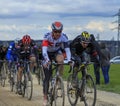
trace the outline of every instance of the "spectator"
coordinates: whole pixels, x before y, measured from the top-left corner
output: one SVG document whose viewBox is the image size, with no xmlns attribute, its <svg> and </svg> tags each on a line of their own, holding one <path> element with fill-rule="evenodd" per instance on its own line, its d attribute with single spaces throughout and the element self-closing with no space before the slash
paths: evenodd
<svg viewBox="0 0 120 106">
<path fill-rule="evenodd" d="M 100 62 L 96 62 L 98 63 L 94 62 L 93 67 L 94 67 L 94 71 L 96 82 L 97 85 L 101 84 L 100 83 L 100 66 L 101 68 Z M 92 41 L 95 46 L 97 52 L 99 56 L 99 60 L 101 61 L 101 52 L 99 42 L 96 41 L 94 36 L 95 35 L 91 34 L 91 43 Z M 94 59 L 91 55 L 91 61 L 94 61 Z"/>
<path fill-rule="evenodd" d="M 102 56 L 101 61 L 101 67 L 104 78 L 104 83 L 107 84 L 109 83 L 109 75 L 110 61 L 109 63 L 110 57 L 110 52 L 106 47 L 105 43 L 102 43 L 100 44 Z"/>
</svg>

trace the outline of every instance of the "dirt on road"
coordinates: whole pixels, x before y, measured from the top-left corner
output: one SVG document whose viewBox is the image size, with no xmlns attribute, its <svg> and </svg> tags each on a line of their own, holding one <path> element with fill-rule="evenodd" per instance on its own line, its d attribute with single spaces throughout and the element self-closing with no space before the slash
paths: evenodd
<svg viewBox="0 0 120 106">
<path fill-rule="evenodd" d="M 37 81 L 35 77 L 36 76 L 32 76 L 35 78 L 33 78 L 34 88 L 32 100 L 28 101 L 26 97 L 23 98 L 21 95 L 15 94 L 16 93 L 10 91 L 10 89 L 8 81 L 6 81 L 6 85 L 5 87 L 1 87 L 0 85 L 0 106 L 42 106 L 43 99 L 42 86 L 40 85 L 38 85 Z M 97 99 L 96 106 L 120 106 L 120 95 L 118 94 L 111 93 L 103 91 L 97 91 Z M 66 96 L 65 101 L 65 106 L 70 106 L 69 102 L 68 101 L 67 94 L 64 95 L 66 95 L 65 98 Z M 83 103 L 82 103 L 78 101 L 78 102 L 77 106 L 84 106 Z"/>
</svg>

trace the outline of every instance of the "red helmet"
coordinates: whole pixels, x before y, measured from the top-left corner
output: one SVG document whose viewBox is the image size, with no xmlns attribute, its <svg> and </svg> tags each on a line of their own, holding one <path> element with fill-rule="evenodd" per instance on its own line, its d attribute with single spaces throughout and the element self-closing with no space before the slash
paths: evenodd
<svg viewBox="0 0 120 106">
<path fill-rule="evenodd" d="M 24 45 L 32 43 L 31 42 L 31 37 L 28 35 L 24 35 L 22 39 L 22 42 Z"/>
<path fill-rule="evenodd" d="M 51 25 L 52 30 L 62 31 L 63 29 L 63 24 L 60 22 L 56 22 L 52 23 L 52 27 Z"/>
</svg>

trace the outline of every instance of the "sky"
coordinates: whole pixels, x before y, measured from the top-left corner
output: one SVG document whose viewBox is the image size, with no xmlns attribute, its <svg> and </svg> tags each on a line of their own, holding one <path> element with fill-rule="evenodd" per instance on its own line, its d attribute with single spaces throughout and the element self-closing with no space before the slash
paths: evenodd
<svg viewBox="0 0 120 106">
<path fill-rule="evenodd" d="M 70 41 L 71 40 L 74 39 L 77 35 L 81 34 L 82 31 L 87 31 L 90 33 L 95 35 L 96 39 L 103 40 L 117 40 L 118 31 L 117 28 L 118 24 L 117 19 L 118 21 L 118 16 L 116 15 L 119 11 L 120 7 L 120 0 L 59 0 L 61 1 L 55 0 L 1 0 L 0 3 L 0 40 L 13 40 L 17 38 L 21 39 L 23 35 L 27 34 L 31 36 L 31 38 L 35 40 L 39 40 L 43 39 L 44 34 L 50 31 L 51 31 L 51 24 L 56 21 L 60 21 L 63 25 L 64 26 L 63 31 L 68 37 Z"/>
</svg>

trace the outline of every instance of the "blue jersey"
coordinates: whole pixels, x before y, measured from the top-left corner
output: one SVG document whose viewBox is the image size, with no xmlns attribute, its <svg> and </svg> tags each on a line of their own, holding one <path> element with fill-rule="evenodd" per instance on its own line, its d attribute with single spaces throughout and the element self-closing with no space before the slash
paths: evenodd
<svg viewBox="0 0 120 106">
<path fill-rule="evenodd" d="M 17 56 L 16 51 L 17 50 L 15 46 L 15 43 L 13 42 L 11 43 L 10 44 L 8 48 L 8 50 L 6 56 L 7 60 L 16 61 L 17 60 Z"/>
</svg>

